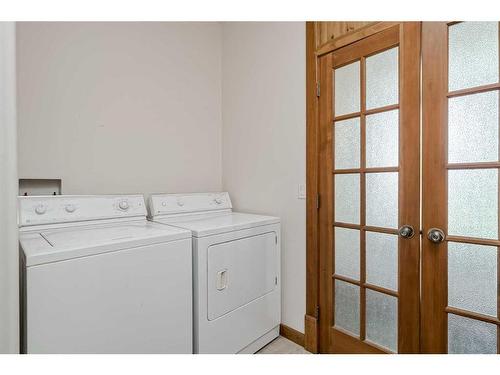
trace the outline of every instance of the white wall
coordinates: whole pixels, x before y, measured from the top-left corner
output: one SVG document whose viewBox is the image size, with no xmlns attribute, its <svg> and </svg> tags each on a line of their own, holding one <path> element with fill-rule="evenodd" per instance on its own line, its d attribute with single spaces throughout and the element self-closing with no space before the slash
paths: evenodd
<svg viewBox="0 0 500 375">
<path fill-rule="evenodd" d="M 305 295 L 305 200 L 297 200 L 297 185 L 305 181 L 305 23 L 224 23 L 223 28 L 223 131 L 222 135 L 223 155 L 223 187 L 230 192 L 235 208 L 246 211 L 266 213 L 279 216 L 282 220 L 282 323 L 304 333 Z"/>
<path fill-rule="evenodd" d="M 18 40 L 19 173 L 21 178 L 63 178 L 63 194 L 150 192 L 167 192 L 229 190 L 236 209 L 280 216 L 282 220 L 282 249 L 283 323 L 302 332 L 305 309 L 305 200 L 297 200 L 297 185 L 305 182 L 305 23 L 199 23 L 21 23 L 17 25 Z"/>
<path fill-rule="evenodd" d="M 82 194 L 214 191 L 221 189 L 221 25 L 216 23 L 17 23 L 17 30 L 19 141 L 19 178 L 62 178 L 63 194 Z"/>
<path fill-rule="evenodd" d="M 17 193 L 16 142 L 15 64 L 15 25 L 11 22 L 0 22 L 0 214 L 0 353 L 19 353 L 19 310 L 18 298 L 19 294 L 18 283 L 18 263 L 17 212 L 16 199 Z"/>
</svg>

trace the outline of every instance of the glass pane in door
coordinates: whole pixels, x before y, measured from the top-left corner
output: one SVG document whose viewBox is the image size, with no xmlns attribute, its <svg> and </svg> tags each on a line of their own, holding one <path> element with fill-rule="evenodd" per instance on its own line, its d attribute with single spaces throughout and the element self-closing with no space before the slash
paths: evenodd
<svg viewBox="0 0 500 375">
<path fill-rule="evenodd" d="M 335 176 L 335 212 L 334 217 L 336 222 L 359 224 L 360 210 L 360 179 L 359 174 L 339 174 Z"/>
<path fill-rule="evenodd" d="M 497 276 L 497 248 L 492 246 L 487 246 L 462 243 L 448 242 L 448 305 L 454 307 L 496 317 L 497 315 L 497 287 L 498 283 Z"/>
<path fill-rule="evenodd" d="M 390 172 L 388 173 L 370 173 L 366 175 L 366 224 L 369 226 L 392 228 L 398 228 L 398 172 Z"/>
<path fill-rule="evenodd" d="M 334 270 L 335 274 L 351 278 L 355 280 L 359 280 L 360 272 L 360 265 L 359 261 L 360 237 L 359 230 L 337 227 L 334 232 L 335 254 L 335 265 Z"/>
<path fill-rule="evenodd" d="M 453 354 L 493 354 L 497 353 L 497 329 L 496 325 L 465 317 L 452 314 L 448 314 L 448 353 Z"/>
<path fill-rule="evenodd" d="M 360 118 L 356 116 L 356 118 L 339 121 L 334 123 L 334 169 L 354 169 L 360 167 Z"/>
<path fill-rule="evenodd" d="M 399 142 L 399 110 L 394 110 L 366 116 L 366 167 L 370 168 L 377 167 L 394 167 L 399 165 L 399 152 L 398 148 Z"/>
<path fill-rule="evenodd" d="M 360 111 L 360 62 L 357 61 L 334 70 L 334 87 L 336 95 L 334 97 L 334 113 L 336 117 Z"/>
<path fill-rule="evenodd" d="M 476 94 L 450 98 L 448 112 L 449 131 L 448 138 L 448 163 L 484 162 L 498 161 L 498 91 L 490 91 Z"/>
<path fill-rule="evenodd" d="M 399 49 L 400 48 L 396 47 L 376 54 L 366 58 L 366 110 L 392 105 L 398 103 L 399 89 L 398 87 L 399 83 L 398 74 L 399 76 L 399 61 L 398 57 Z"/>
<path fill-rule="evenodd" d="M 335 294 L 334 325 L 339 328 L 352 333 L 355 335 L 359 335 L 360 313 L 360 287 L 340 280 L 335 280 Z"/>
<path fill-rule="evenodd" d="M 366 282 L 378 286 L 397 291 L 398 287 L 398 236 L 393 234 L 370 232 L 366 232 Z"/>
<path fill-rule="evenodd" d="M 498 33 L 498 22 L 463 22 L 449 26 L 449 91 L 459 90 L 498 82 L 499 66 Z"/>
<path fill-rule="evenodd" d="M 366 338 L 371 341 L 377 344 L 387 348 L 394 352 L 397 352 L 397 298 L 389 295 L 370 290 L 367 290 L 366 295 Z"/>
</svg>

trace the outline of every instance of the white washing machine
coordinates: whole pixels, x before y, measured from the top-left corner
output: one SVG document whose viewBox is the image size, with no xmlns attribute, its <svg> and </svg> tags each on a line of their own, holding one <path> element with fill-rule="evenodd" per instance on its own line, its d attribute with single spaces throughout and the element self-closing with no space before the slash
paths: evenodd
<svg viewBox="0 0 500 375">
<path fill-rule="evenodd" d="M 144 198 L 139 195 L 126 196 L 73 196 L 19 197 L 19 212 L 22 304 L 22 331 L 23 353 L 192 353 L 192 251 L 190 231 L 147 222 Z"/>
<path fill-rule="evenodd" d="M 152 195 L 150 199 L 150 216 L 153 221 L 190 230 L 193 238 L 194 336 L 194 353 L 254 353 L 279 335 L 279 327 L 281 315 L 280 244 L 280 219 L 274 217 L 232 212 L 232 206 L 228 193 L 201 193 L 199 194 L 172 194 Z"/>
</svg>

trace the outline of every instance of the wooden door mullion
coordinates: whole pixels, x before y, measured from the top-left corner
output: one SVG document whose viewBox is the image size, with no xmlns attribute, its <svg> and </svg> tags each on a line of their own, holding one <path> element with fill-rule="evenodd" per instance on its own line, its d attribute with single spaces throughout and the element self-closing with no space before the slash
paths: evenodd
<svg viewBox="0 0 500 375">
<path fill-rule="evenodd" d="M 366 118 L 365 114 L 366 108 L 366 58 L 361 56 L 360 63 L 360 147 L 360 168 L 361 166 L 360 180 L 360 263 L 360 338 L 363 342 L 366 338 L 366 290 L 365 286 L 366 280 L 366 233 L 365 229 L 366 223 L 366 176 L 365 172 L 366 166 Z"/>
<path fill-rule="evenodd" d="M 500 247 L 497 246 L 497 319 L 500 320 Z M 497 171 L 498 176 L 497 187 L 497 199 L 499 205 L 500 203 L 500 170 Z M 500 354 L 500 325 L 497 325 L 497 354 Z M 500 51 L 500 21 L 498 24 L 498 47 Z M 498 142 L 498 160 L 500 163 L 500 136 Z M 500 52 L 499 54 L 498 58 L 499 60 L 498 68 L 499 80 L 500 78 Z M 498 220 L 498 235 L 500 240 L 500 220 Z M 498 107 L 500 111 L 500 94 L 499 92 L 498 101 Z M 499 117 L 499 124 L 498 122 L 499 130 L 500 135 L 500 114 Z"/>
<path fill-rule="evenodd" d="M 445 252 L 442 248 L 444 243 L 434 244 L 427 240 L 426 234 L 429 229 L 434 227 L 446 229 L 447 215 L 446 204 L 447 192 L 446 177 L 447 173 L 445 167 L 446 163 L 445 150 L 443 146 L 446 142 L 446 132 L 445 128 L 447 112 L 446 94 L 448 90 L 445 78 L 448 72 L 446 55 L 448 48 L 446 23 L 440 22 L 424 22 L 422 29 L 422 54 L 423 100 L 422 104 L 423 126 L 422 132 L 423 140 L 423 154 L 422 169 L 423 173 L 422 196 L 422 228 L 423 232 L 422 253 L 422 280 L 421 339 L 421 353 L 445 353 L 447 345 L 446 340 L 446 286 L 443 276 L 443 264 L 446 264 Z"/>
</svg>

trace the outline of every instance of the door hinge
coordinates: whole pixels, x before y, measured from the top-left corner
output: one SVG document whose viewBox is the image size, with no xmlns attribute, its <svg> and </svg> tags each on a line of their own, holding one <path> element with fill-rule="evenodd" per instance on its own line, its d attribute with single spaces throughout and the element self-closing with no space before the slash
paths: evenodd
<svg viewBox="0 0 500 375">
<path fill-rule="evenodd" d="M 278 239 L 276 235 L 275 237 L 275 244 L 279 243 L 278 242 Z"/>
<path fill-rule="evenodd" d="M 317 193 L 316 204 L 317 209 L 321 208 L 320 207 L 320 195 L 318 194 Z"/>
<path fill-rule="evenodd" d="M 315 317 L 317 319 L 319 319 L 320 311 L 320 307 L 318 306 L 316 306 Z"/>
<path fill-rule="evenodd" d="M 318 81 L 316 85 L 317 92 L 316 93 L 317 97 L 320 97 L 320 82 Z"/>
<path fill-rule="evenodd" d="M 276 275 L 275 280 L 275 285 L 279 284 L 278 283 L 278 278 Z"/>
</svg>

